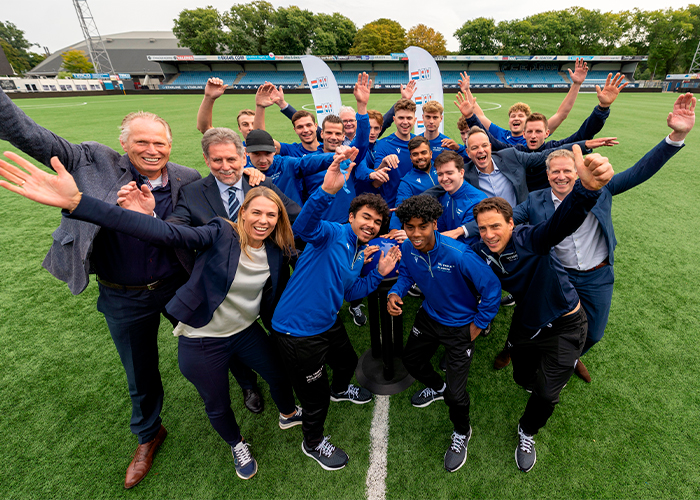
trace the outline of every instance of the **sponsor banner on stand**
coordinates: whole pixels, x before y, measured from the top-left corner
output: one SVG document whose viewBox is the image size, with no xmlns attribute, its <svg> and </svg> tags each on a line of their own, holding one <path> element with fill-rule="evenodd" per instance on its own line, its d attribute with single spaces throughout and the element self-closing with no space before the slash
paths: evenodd
<svg viewBox="0 0 700 500">
<path fill-rule="evenodd" d="M 420 134 L 424 132 L 422 107 L 427 101 L 435 100 L 444 106 L 443 93 L 443 85 L 440 71 L 435 60 L 428 52 L 421 48 L 417 47 L 407 47 L 404 52 L 408 55 L 409 64 L 408 67 L 409 79 L 416 82 L 416 91 L 414 95 L 414 100 L 416 103 L 416 124 L 414 127 L 414 134 Z M 442 134 L 444 131 L 444 121 L 440 125 L 439 130 Z"/>
<path fill-rule="evenodd" d="M 326 116 L 330 114 L 338 115 L 342 104 L 339 89 L 334 75 L 326 63 L 319 58 L 314 56 L 304 56 L 301 61 L 308 84 L 311 91 L 314 102 L 317 115 L 317 122 L 321 125 Z"/>
</svg>

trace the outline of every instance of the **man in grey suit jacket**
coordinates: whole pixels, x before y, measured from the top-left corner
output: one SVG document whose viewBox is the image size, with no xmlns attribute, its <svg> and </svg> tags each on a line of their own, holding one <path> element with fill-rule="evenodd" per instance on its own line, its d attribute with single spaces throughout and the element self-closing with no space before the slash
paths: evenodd
<svg viewBox="0 0 700 500">
<path fill-rule="evenodd" d="M 135 238 L 125 237 L 92 224 L 64 218 L 52 237 L 54 241 L 43 263 L 44 267 L 56 277 L 67 283 L 72 294 L 79 294 L 88 286 L 89 274 L 96 273 L 99 284 L 98 310 L 103 313 L 126 373 L 132 405 L 131 431 L 138 436 L 139 445 L 126 473 L 125 488 L 132 488 L 149 472 L 155 453 L 167 434 L 160 417 L 163 401 L 163 388 L 158 367 L 157 335 L 162 311 L 179 286 L 185 282 L 187 274 L 173 251 L 149 245 Z M 71 143 L 35 123 L 11 102 L 8 96 L 0 91 L 0 137 L 50 168 L 50 158 L 56 156 L 73 176 L 81 192 L 113 204 L 117 202 L 117 193 L 122 186 L 132 181 L 147 185 L 157 199 L 155 214 L 165 219 L 176 205 L 181 187 L 202 177 L 196 170 L 169 162 L 172 136 L 168 124 L 155 114 L 143 112 L 131 113 L 122 122 L 120 140 L 125 155 L 97 142 Z"/>
</svg>

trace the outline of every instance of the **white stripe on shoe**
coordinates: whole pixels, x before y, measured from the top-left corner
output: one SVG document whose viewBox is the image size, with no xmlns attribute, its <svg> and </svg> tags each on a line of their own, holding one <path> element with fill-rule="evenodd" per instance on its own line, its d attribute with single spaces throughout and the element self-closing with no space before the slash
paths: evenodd
<svg viewBox="0 0 700 500">
<path fill-rule="evenodd" d="M 386 494 L 387 457 L 389 430 L 389 396 L 381 395 L 375 395 L 374 402 L 373 417 L 370 432 L 370 446 L 369 467 L 366 480 L 366 496 L 368 500 L 385 500 Z"/>
</svg>

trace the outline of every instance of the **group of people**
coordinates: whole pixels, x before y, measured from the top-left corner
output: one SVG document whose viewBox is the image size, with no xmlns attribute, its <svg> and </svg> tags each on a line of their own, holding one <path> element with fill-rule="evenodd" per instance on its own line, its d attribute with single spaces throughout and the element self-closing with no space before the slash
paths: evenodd
<svg viewBox="0 0 700 500">
<path fill-rule="evenodd" d="M 302 452 L 330 471 L 345 467 L 349 456 L 330 442 L 323 429 L 330 402 L 369 403 L 372 393 L 351 383 L 358 359 L 338 312 L 346 300 L 355 324 L 365 325 L 362 300 L 385 279 L 396 279 L 386 304 L 390 315 L 401 315 L 405 294 L 424 297 L 402 354 L 405 367 L 425 387 L 412 395 L 411 404 L 420 408 L 444 399 L 454 428 L 444 458 L 444 468 L 452 473 L 464 465 L 472 432 L 467 381 L 477 336 L 488 330 L 501 305 L 517 304 L 505 347 L 494 362 L 497 368 L 513 363 L 514 380 L 531 394 L 518 425 L 517 468 L 527 473 L 536 462 L 534 437 L 551 416 L 562 389 L 574 372 L 589 382 L 590 376 L 580 359 L 604 334 L 612 295 L 615 239 L 611 214 L 612 197 L 651 178 L 680 148 L 694 124 L 695 97 L 680 95 L 666 121 L 672 132 L 632 167 L 615 175 L 608 159 L 590 150 L 618 143 L 614 137 L 597 138 L 625 81 L 619 74 L 597 89 L 599 103 L 577 132 L 564 140 L 544 142 L 571 110 L 588 68 L 577 60 L 572 87 L 555 116 L 549 119 L 519 102 L 510 109 L 509 130 L 501 129 L 487 119 L 469 90 L 469 76 L 463 73 L 457 101 L 462 145 L 439 132 L 445 108 L 434 100 L 423 105 L 424 134 L 413 136 L 415 83 L 401 87 L 402 96 L 386 114 L 368 108 L 371 80 L 361 73 L 354 88 L 357 110 L 346 107 L 317 126 L 315 115 L 287 104 L 282 89 L 266 82 L 255 95 L 255 110 L 242 110 L 236 118 L 243 142 L 234 130 L 213 126 L 213 105 L 227 87 L 219 79 L 209 79 L 197 118 L 204 160 L 211 173 L 203 179 L 196 170 L 169 162 L 173 136 L 165 119 L 144 111 L 129 114 L 122 122 L 120 140 L 124 155 L 96 142 L 72 144 L 35 123 L 0 92 L 0 137 L 57 173 L 50 175 L 14 153 L 5 154 L 22 169 L 0 160 L 0 186 L 36 201 L 64 209 L 44 266 L 77 294 L 87 287 L 90 274 L 96 274 L 99 289 L 98 310 L 103 313 L 126 373 L 132 405 L 131 429 L 140 442 L 125 475 L 125 489 L 144 479 L 167 433 L 162 423 L 163 388 L 158 367 L 157 336 L 161 313 L 174 325 L 180 371 L 199 391 L 212 426 L 231 448 L 237 476 L 248 480 L 258 469 L 231 408 L 229 371 L 243 390 L 245 407 L 256 414 L 264 410 L 257 375 L 268 383 L 282 429 L 302 425 Z M 274 104 L 290 119 L 299 143 L 280 143 L 265 131 L 265 110 Z M 397 242 L 386 254 L 367 243 L 381 234 Z M 445 349 L 445 379 L 433 368 L 432 358 L 441 344 Z M 362 276 L 363 263 L 376 258 L 376 268 Z M 397 131 L 380 139 L 393 122 Z"/>
</svg>

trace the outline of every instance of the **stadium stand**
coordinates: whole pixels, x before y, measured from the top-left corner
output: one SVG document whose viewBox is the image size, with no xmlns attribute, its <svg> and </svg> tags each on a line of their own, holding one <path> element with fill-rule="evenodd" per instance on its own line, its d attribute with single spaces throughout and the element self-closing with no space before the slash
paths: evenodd
<svg viewBox="0 0 700 500">
<path fill-rule="evenodd" d="M 304 71 L 248 71 L 243 75 L 237 85 L 260 85 L 268 81 L 276 85 L 295 86 L 301 85 L 304 78 Z"/>
<path fill-rule="evenodd" d="M 195 71 L 182 71 L 171 84 L 174 85 L 206 85 L 208 79 L 214 77 L 222 79 L 226 85 L 232 85 L 239 73 L 234 71 L 199 72 Z"/>
<path fill-rule="evenodd" d="M 378 72 L 375 80 L 375 84 L 406 84 L 408 76 L 406 71 L 382 71 Z"/>
<path fill-rule="evenodd" d="M 537 84 L 541 83 L 552 84 L 564 84 L 569 83 L 556 72 L 554 71 L 542 71 L 538 70 L 528 71 L 516 71 L 510 70 L 508 71 L 504 71 L 504 76 L 507 84 Z"/>
<path fill-rule="evenodd" d="M 496 72 L 490 71 L 475 71 L 469 73 L 470 80 L 471 84 L 500 84 L 502 83 Z M 445 71 L 441 73 L 444 85 L 457 85 L 461 77 L 459 71 Z"/>
</svg>

